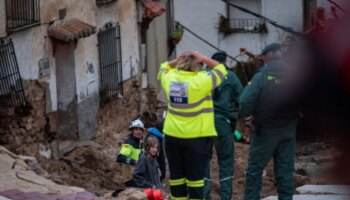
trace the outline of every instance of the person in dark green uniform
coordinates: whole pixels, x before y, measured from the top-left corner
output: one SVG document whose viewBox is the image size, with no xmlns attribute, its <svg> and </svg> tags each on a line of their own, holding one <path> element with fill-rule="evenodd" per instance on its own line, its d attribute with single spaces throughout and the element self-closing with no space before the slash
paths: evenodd
<svg viewBox="0 0 350 200">
<path fill-rule="evenodd" d="M 252 79 L 251 83 L 244 89 L 240 97 L 239 104 L 241 116 L 245 118 L 247 126 L 252 126 L 250 150 L 246 175 L 245 200 L 260 200 L 260 193 L 262 181 L 262 174 L 264 169 L 272 157 L 274 164 L 274 172 L 279 200 L 291 200 L 294 192 L 293 178 L 294 170 L 295 138 L 297 123 L 297 116 L 298 110 L 287 101 L 288 91 L 286 88 L 288 77 L 286 73 L 286 66 L 281 59 L 281 47 L 278 43 L 273 43 L 264 48 L 262 52 L 263 59 L 265 63 L 263 67 L 259 69 Z"/>
<path fill-rule="evenodd" d="M 220 196 L 221 200 L 230 200 L 232 196 L 233 163 L 234 153 L 234 134 L 238 113 L 238 98 L 242 90 L 242 85 L 236 74 L 227 68 L 226 63 L 227 54 L 223 51 L 219 51 L 212 55 L 212 59 L 216 60 L 226 66 L 228 72 L 227 79 L 219 86 L 213 90 L 212 94 L 214 105 L 215 128 L 218 134 L 211 142 L 210 159 L 212 156 L 212 147 L 214 144 L 217 153 L 219 168 Z M 211 183 L 210 172 L 210 160 L 209 160 L 206 172 L 204 192 L 204 197 L 209 200 Z"/>
</svg>

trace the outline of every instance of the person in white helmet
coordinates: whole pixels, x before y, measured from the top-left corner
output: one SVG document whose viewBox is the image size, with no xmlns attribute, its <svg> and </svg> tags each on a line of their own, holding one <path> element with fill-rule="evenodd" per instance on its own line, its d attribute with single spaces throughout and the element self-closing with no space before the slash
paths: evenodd
<svg viewBox="0 0 350 200">
<path fill-rule="evenodd" d="M 136 119 L 131 122 L 129 129 L 131 132 L 127 138 L 123 143 L 117 157 L 116 161 L 121 164 L 123 179 L 124 184 L 128 187 L 132 187 L 134 185 L 132 181 L 132 171 L 134 170 L 134 166 L 136 165 L 138 161 L 143 148 L 143 144 L 141 142 L 143 137 L 143 133 L 145 129 L 144 124 L 140 119 Z"/>
</svg>

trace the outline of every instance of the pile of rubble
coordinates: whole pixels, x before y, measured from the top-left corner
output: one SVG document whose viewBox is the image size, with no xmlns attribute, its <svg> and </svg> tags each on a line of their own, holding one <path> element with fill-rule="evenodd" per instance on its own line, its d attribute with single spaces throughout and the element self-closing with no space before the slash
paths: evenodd
<svg viewBox="0 0 350 200">
<path fill-rule="evenodd" d="M 29 81 L 25 90 L 26 94 L 27 102 L 31 102 L 26 106 L 15 108 L 9 108 L 1 110 L 0 119 L 0 144 L 3 145 L 13 152 L 26 155 L 35 156 L 42 149 L 48 147 L 48 143 L 45 139 L 45 131 L 44 131 L 46 123 L 45 116 L 45 94 L 44 90 L 40 84 L 36 81 Z"/>
</svg>

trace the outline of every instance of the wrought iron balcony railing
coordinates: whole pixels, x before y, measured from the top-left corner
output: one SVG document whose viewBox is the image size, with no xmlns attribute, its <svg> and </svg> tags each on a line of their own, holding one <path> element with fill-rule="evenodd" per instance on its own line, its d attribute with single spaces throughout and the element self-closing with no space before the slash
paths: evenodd
<svg viewBox="0 0 350 200">
<path fill-rule="evenodd" d="M 231 19 L 230 22 L 230 28 L 232 32 L 237 33 L 242 32 L 261 33 L 267 32 L 267 29 L 264 21 L 259 19 Z"/>
</svg>

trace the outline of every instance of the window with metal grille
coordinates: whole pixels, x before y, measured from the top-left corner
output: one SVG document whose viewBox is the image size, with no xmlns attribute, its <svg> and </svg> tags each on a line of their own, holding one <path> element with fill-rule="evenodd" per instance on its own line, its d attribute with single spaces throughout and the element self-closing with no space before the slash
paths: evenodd
<svg viewBox="0 0 350 200">
<path fill-rule="evenodd" d="M 100 68 L 100 100 L 102 104 L 114 98 L 117 98 L 123 95 L 123 91 L 122 62 L 121 45 L 120 28 L 120 24 L 113 22 L 108 22 L 98 31 L 99 60 Z"/>
<path fill-rule="evenodd" d="M 18 105 L 24 105 L 26 101 L 20 74 L 19 71 L 16 57 L 12 41 L 11 39 L 4 39 L 0 41 L 0 108 L 20 106 Z"/>
<path fill-rule="evenodd" d="M 36 25 L 40 24 L 40 0 L 6 0 L 6 27 L 7 31 L 11 32 L 30 27 Z"/>
</svg>

